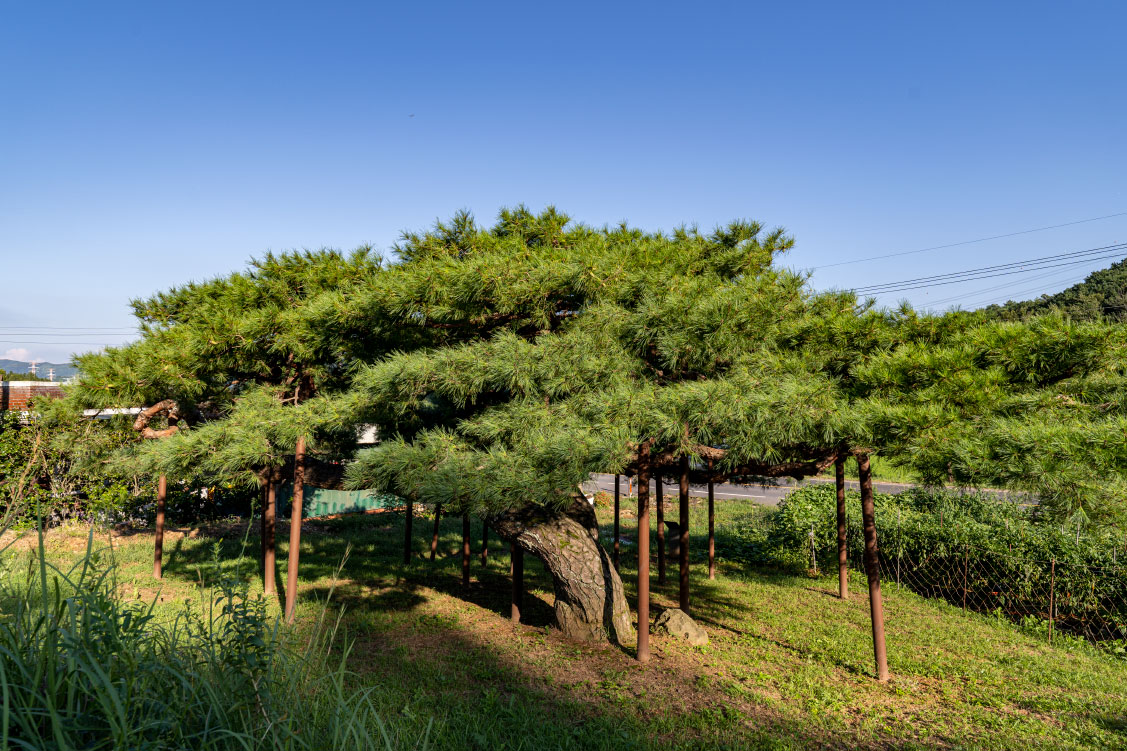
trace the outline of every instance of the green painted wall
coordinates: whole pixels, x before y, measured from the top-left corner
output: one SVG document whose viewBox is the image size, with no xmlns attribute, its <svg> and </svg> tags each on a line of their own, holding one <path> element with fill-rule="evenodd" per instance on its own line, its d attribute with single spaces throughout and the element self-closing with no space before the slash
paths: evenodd
<svg viewBox="0 0 1127 751">
<path fill-rule="evenodd" d="M 378 509 L 398 508 L 403 506 L 403 500 L 395 495 L 368 490 L 346 491 L 313 487 L 305 486 L 302 518 L 310 518 L 342 513 L 355 513 Z M 292 496 L 292 484 L 287 483 L 278 488 L 278 515 L 288 515 L 290 511 L 290 503 Z"/>
</svg>

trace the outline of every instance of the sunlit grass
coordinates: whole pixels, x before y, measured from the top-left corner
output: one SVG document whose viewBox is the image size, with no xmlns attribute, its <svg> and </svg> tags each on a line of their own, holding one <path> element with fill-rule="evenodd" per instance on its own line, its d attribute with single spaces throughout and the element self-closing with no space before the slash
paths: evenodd
<svg viewBox="0 0 1127 751">
<path fill-rule="evenodd" d="M 383 514 L 307 523 L 303 541 L 298 619 L 302 630 L 316 622 L 346 547 L 353 548 L 333 601 L 344 609 L 342 627 L 356 642 L 347 662 L 392 733 L 411 739 L 432 721 L 435 748 L 688 748 L 949 747 L 976 748 L 1127 748 L 1127 665 L 1074 640 L 1049 646 L 1041 636 L 885 585 L 889 658 L 894 680 L 884 686 L 873 679 L 870 625 L 863 577 L 852 576 L 853 597 L 844 603 L 836 598 L 836 578 L 815 578 L 795 573 L 749 570 L 721 559 L 716 581 L 706 578 L 703 505 L 693 502 L 692 614 L 706 628 L 712 642 L 702 649 L 654 637 L 654 661 L 641 667 L 627 650 L 570 644 L 551 631 L 552 583 L 537 563 L 528 560 L 525 623 L 515 628 L 508 623 L 508 548 L 492 536 L 487 567 L 479 563 L 481 526 L 473 524 L 474 582 L 467 593 L 460 588 L 460 517 L 443 521 L 437 562 L 428 561 L 430 520 L 416 518 L 412 565 L 402 566 L 403 515 Z M 261 587 L 254 531 L 248 553 L 238 561 L 240 526 L 183 537 L 173 533 L 166 545 L 165 582 L 151 581 L 151 541 L 146 533 L 115 541 L 121 591 L 142 601 L 160 589 L 156 615 L 170 619 L 210 581 L 211 544 L 220 536 L 222 571 L 240 571 L 253 591 Z M 722 501 L 718 508 L 719 547 L 735 544 L 730 531 L 772 513 L 747 501 Z M 675 563 L 671 561 L 669 583 L 654 586 L 654 614 L 677 603 Z M 632 601 L 635 583 L 633 546 L 625 545 L 622 563 L 624 583 Z M 286 535 L 279 533 L 278 582 L 285 585 Z M 610 514 L 599 508 L 605 541 L 609 546 Z M 625 516 L 624 536 L 634 540 L 634 517 Z M 52 555 L 65 560 L 68 546 L 60 544 Z M 281 596 L 269 603 L 270 613 L 280 612 Z"/>
</svg>

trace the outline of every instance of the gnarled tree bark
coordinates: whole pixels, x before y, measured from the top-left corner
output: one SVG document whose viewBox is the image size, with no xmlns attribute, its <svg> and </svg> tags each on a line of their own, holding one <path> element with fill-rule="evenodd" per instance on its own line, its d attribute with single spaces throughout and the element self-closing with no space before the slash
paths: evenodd
<svg viewBox="0 0 1127 751">
<path fill-rule="evenodd" d="M 491 517 L 488 522 L 500 536 L 539 558 L 552 576 L 556 598 L 555 611 L 557 626 L 566 637 L 579 641 L 592 642 L 607 640 L 623 646 L 631 645 L 635 635 L 621 580 L 610 557 L 598 541 L 598 527 L 594 510 L 585 500 L 576 498 L 568 508 L 558 511 L 532 506 Z"/>
</svg>

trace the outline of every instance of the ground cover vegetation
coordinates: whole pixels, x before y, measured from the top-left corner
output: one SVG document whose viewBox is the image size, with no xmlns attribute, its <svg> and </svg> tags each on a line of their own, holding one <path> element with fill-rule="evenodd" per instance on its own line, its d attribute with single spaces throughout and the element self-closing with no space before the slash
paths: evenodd
<svg viewBox="0 0 1127 751">
<path fill-rule="evenodd" d="M 670 637 L 654 636 L 652 662 L 642 667 L 628 651 L 567 640 L 553 628 L 553 580 L 537 560 L 528 560 L 524 617 L 518 626 L 509 621 L 507 546 L 493 535 L 484 564 L 480 556 L 481 524 L 474 520 L 472 586 L 462 588 L 460 518 L 442 517 L 436 561 L 430 562 L 430 510 L 418 507 L 410 567 L 399 556 L 406 523 L 401 512 L 306 522 L 296 634 L 302 637 L 321 618 L 323 597 L 335 587 L 333 602 L 342 609 L 338 644 L 350 643 L 348 691 L 364 689 L 392 738 L 409 748 L 430 730 L 430 747 L 481 749 L 745 749 L 862 748 L 1106 749 L 1127 747 L 1125 665 L 1081 641 L 1058 637 L 1051 646 L 1042 633 L 887 587 L 891 683 L 872 681 L 867 598 L 837 599 L 834 576 L 812 577 L 804 567 L 750 564 L 736 557 L 751 523 L 770 528 L 775 511 L 741 499 L 717 502 L 718 577 L 710 581 L 703 561 L 706 502 L 695 497 L 691 506 L 694 615 L 709 631 L 710 645 L 696 649 Z M 261 592 L 254 523 L 249 546 L 242 543 L 247 522 L 170 529 L 169 556 L 159 591 L 149 572 L 151 544 L 147 536 L 118 532 L 114 540 L 118 592 L 128 601 L 155 604 L 154 619 L 166 624 L 224 577 L 244 582 L 253 597 Z M 46 538 L 47 557 L 65 568 L 82 558 L 87 529 L 64 526 Z M 673 580 L 652 590 L 655 611 L 678 606 L 678 583 Z M 620 562 L 629 597 L 634 597 L 635 545 L 626 544 Z M 624 514 L 622 534 L 630 544 L 638 538 L 634 511 Z M 266 617 L 270 623 L 282 613 L 281 597 L 266 598 Z M 606 541 L 612 532 L 608 519 L 599 532 Z M 279 554 L 287 554 L 284 533 Z"/>
<path fill-rule="evenodd" d="M 208 584 L 186 594 L 171 612 L 157 613 L 157 600 L 130 599 L 124 592 L 112 540 L 96 540 L 90 525 L 86 539 L 72 539 L 65 556 L 46 549 L 44 533 L 25 535 L 22 547 L 9 532 L 0 560 L 0 709 L 3 715 L 0 748 L 48 749 L 339 749 L 404 748 L 426 746 L 426 728 L 411 742 L 387 732 L 366 691 L 352 688 L 340 655 L 331 650 L 336 624 L 322 618 L 309 628 L 303 641 L 278 627 L 261 592 L 251 595 L 238 567 L 224 572 L 217 558 L 206 564 Z"/>
</svg>

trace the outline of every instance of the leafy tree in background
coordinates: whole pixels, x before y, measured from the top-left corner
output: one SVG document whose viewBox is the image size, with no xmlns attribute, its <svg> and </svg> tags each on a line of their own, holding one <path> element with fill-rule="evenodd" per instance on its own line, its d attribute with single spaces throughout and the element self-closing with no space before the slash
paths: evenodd
<svg viewBox="0 0 1127 751">
<path fill-rule="evenodd" d="M 48 521 L 59 521 L 66 518 L 98 518 L 100 514 L 120 512 L 151 488 L 150 478 L 120 470 L 105 461 L 133 440 L 127 419 L 119 417 L 108 420 L 89 420 L 64 400 L 42 399 L 34 402 L 31 418 L 22 418 L 19 412 L 0 412 L 0 502 L 11 514 L 33 516 L 39 503 Z"/>
<path fill-rule="evenodd" d="M 0 381 L 33 381 L 46 382 L 51 379 L 36 374 L 10 371 L 0 369 Z"/>
</svg>

